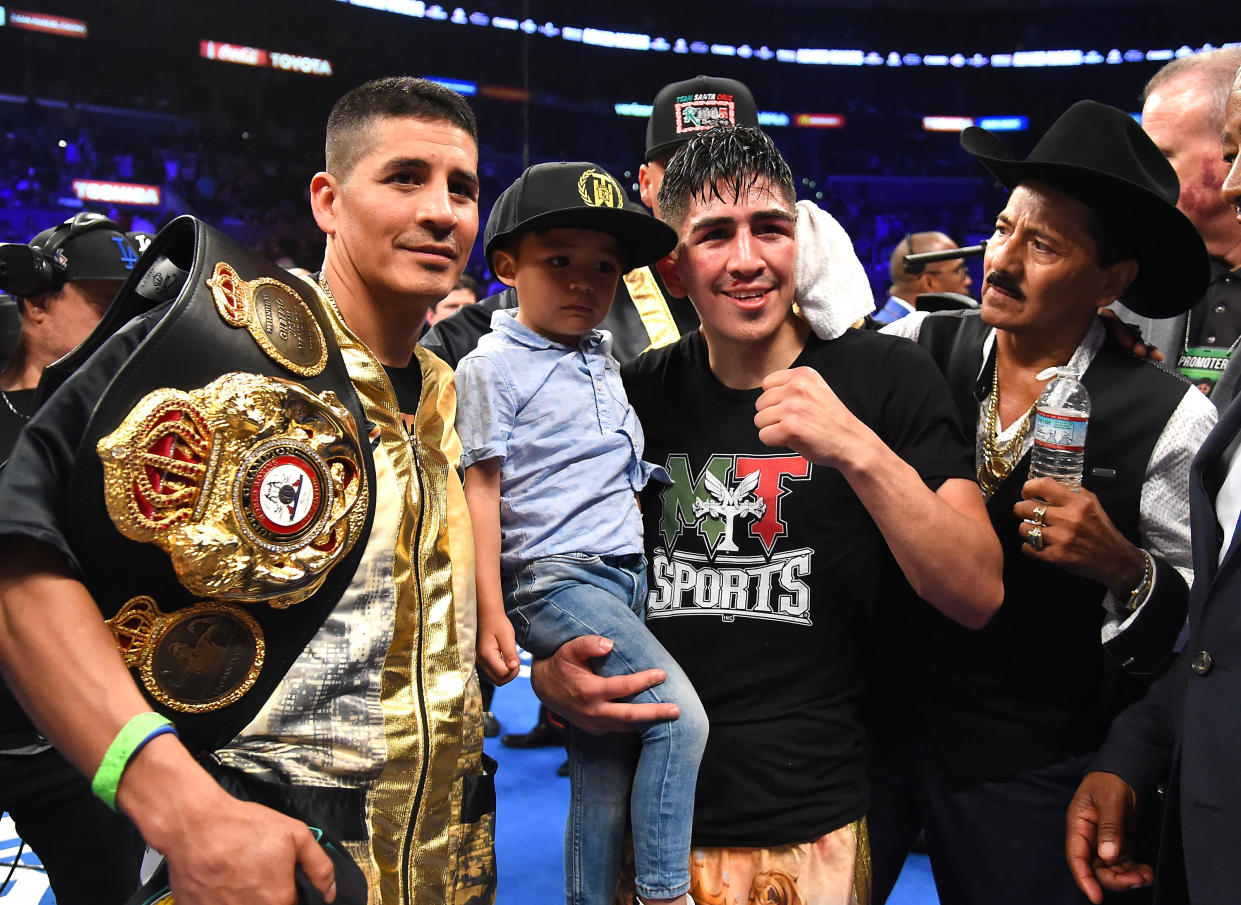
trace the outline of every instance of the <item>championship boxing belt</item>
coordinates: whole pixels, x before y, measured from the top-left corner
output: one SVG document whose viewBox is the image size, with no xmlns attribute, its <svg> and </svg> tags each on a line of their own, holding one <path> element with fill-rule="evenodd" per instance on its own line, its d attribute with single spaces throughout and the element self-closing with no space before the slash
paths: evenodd
<svg viewBox="0 0 1241 905">
<path fill-rule="evenodd" d="M 372 520 L 368 494 L 375 478 L 363 413 L 316 290 L 192 217 L 181 217 L 162 230 L 139 261 L 100 328 L 74 356 L 85 357 L 118 325 L 162 305 L 168 309 L 103 389 L 76 454 L 69 489 L 66 534 L 92 595 L 152 706 L 174 722 L 186 747 L 199 752 L 223 746 L 249 723 L 337 603 L 356 570 Z"/>
</svg>

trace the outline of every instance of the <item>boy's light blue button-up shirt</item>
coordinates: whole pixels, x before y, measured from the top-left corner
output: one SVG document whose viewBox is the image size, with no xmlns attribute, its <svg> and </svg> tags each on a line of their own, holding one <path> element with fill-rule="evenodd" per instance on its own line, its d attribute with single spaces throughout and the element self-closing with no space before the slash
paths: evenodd
<svg viewBox="0 0 1241 905">
<path fill-rule="evenodd" d="M 643 552 L 642 526 L 635 495 L 652 476 L 666 481 L 663 470 L 641 460 L 644 441 L 640 423 L 626 399 L 617 363 L 610 353 L 611 335 L 595 329 L 572 348 L 547 339 L 517 321 L 513 309 L 493 312 L 492 333 L 482 336 L 476 349 L 459 361 L 456 372 L 458 402 L 457 429 L 464 451 L 462 467 L 491 458 L 501 458 L 501 569 L 506 572 L 542 556 L 560 553 L 624 554 Z"/>
</svg>

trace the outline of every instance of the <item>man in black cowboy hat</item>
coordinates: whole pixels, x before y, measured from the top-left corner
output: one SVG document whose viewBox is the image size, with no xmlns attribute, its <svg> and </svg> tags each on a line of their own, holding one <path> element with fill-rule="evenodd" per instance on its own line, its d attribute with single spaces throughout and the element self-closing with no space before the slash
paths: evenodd
<svg viewBox="0 0 1241 905">
<path fill-rule="evenodd" d="M 1070 903 L 1080 896 L 1063 861 L 1063 814 L 1110 718 L 1164 666 L 1185 617 L 1189 581 L 1188 468 L 1194 452 L 1216 419 L 1211 405 L 1187 382 L 1133 358 L 1109 340 L 1095 312 L 1119 297 L 1133 310 L 1160 317 L 1184 310 L 1201 297 L 1209 271 L 1202 239 L 1175 206 L 1179 186 L 1171 166 L 1127 113 L 1092 101 L 1081 101 L 1060 117 L 1025 160 L 1015 160 L 1002 141 L 977 127 L 965 131 L 960 143 L 1012 192 L 986 247 L 981 311 L 910 315 L 887 329 L 915 339 L 932 353 L 948 380 L 965 424 L 977 437 L 978 477 L 1004 551 L 1005 603 L 987 627 L 972 633 L 929 611 L 916 613 L 924 628 L 913 686 L 919 689 L 903 725 L 878 738 L 871 823 L 878 901 L 882 901 L 913 832 L 924 825 L 942 903 Z M 1093 403 L 1080 492 L 1046 478 L 1028 481 L 1033 405 L 1046 384 L 1039 372 L 1064 365 L 1080 374 Z"/>
</svg>

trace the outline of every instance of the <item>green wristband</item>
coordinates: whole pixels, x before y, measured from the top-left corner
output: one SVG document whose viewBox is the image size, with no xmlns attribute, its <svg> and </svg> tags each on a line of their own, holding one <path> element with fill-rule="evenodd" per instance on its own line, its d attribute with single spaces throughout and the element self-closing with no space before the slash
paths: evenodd
<svg viewBox="0 0 1241 905">
<path fill-rule="evenodd" d="M 161 734 L 169 733 L 176 734 L 175 728 L 167 718 L 155 712 L 145 712 L 132 717 L 119 732 L 108 748 L 93 778 L 91 786 L 92 792 L 111 809 L 115 811 L 115 800 L 119 784 L 125 769 L 132 758 L 147 742 Z"/>
</svg>

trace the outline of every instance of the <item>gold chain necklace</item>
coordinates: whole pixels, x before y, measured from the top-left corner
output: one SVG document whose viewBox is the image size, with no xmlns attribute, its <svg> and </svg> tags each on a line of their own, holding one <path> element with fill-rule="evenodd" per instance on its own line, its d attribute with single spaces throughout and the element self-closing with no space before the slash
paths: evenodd
<svg viewBox="0 0 1241 905">
<path fill-rule="evenodd" d="M 340 312 L 331 289 L 323 273 L 321 271 L 318 282 L 327 299 L 338 316 L 340 315 Z"/>
<path fill-rule="evenodd" d="M 982 461 L 978 468 L 977 479 L 986 500 L 990 499 L 1011 473 L 1021 457 L 1024 442 L 1029 432 L 1033 414 L 1037 401 L 1031 405 L 1023 417 L 1023 422 L 1015 436 L 1004 442 L 999 441 L 998 410 L 999 406 L 998 355 L 994 366 L 991 392 L 988 405 L 984 432 Z"/>
</svg>

